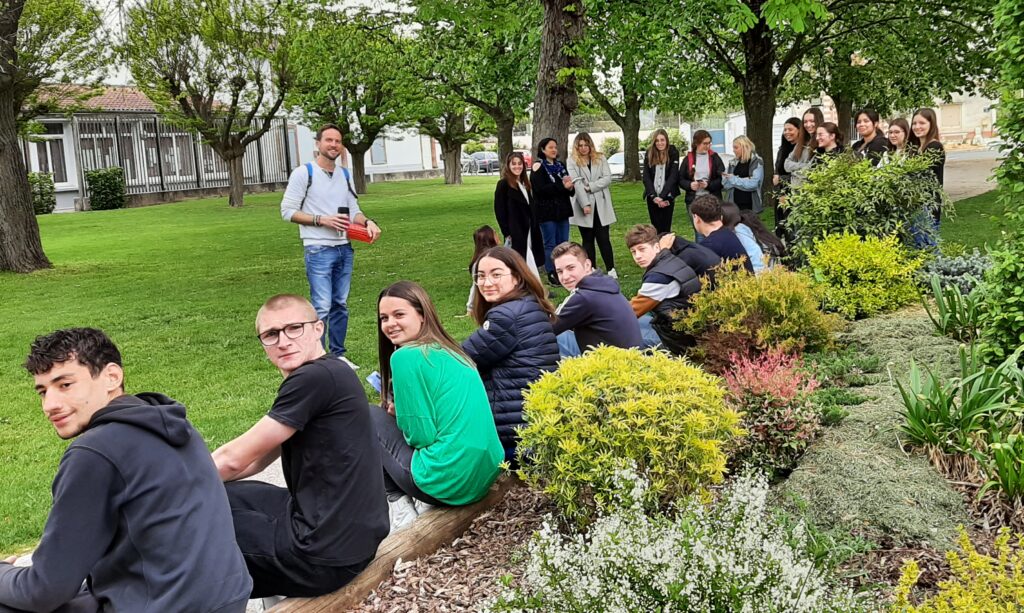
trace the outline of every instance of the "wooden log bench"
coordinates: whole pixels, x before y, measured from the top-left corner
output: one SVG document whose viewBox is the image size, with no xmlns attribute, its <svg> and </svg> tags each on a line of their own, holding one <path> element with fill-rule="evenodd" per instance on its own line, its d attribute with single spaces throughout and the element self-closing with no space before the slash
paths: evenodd
<svg viewBox="0 0 1024 613">
<path fill-rule="evenodd" d="M 344 611 L 359 607 L 370 593 L 389 578 L 398 561 L 407 562 L 435 552 L 441 547 L 452 542 L 466 531 L 476 517 L 500 503 L 507 491 L 520 481 L 508 474 L 501 476 L 484 498 L 474 504 L 461 507 L 448 507 L 432 509 L 419 517 L 408 527 L 388 536 L 380 545 L 373 561 L 348 585 L 330 594 L 312 598 L 287 598 L 270 609 L 270 613 L 314 613 Z"/>
</svg>

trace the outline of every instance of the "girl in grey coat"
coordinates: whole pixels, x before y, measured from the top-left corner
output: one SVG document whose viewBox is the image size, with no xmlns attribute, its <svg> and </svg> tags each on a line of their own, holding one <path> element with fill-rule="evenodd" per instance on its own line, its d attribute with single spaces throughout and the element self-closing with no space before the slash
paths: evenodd
<svg viewBox="0 0 1024 613">
<path fill-rule="evenodd" d="M 573 215 L 570 219 L 570 224 L 579 227 L 583 246 L 592 262 L 596 264 L 595 241 L 600 249 L 602 258 L 608 275 L 617 278 L 614 261 L 614 256 L 609 234 L 609 228 L 616 220 L 609 187 L 611 183 L 611 172 L 605 156 L 597 151 L 589 134 L 582 132 L 574 138 L 572 153 L 567 162 L 567 170 L 575 185 L 575 193 L 573 201 Z"/>
</svg>

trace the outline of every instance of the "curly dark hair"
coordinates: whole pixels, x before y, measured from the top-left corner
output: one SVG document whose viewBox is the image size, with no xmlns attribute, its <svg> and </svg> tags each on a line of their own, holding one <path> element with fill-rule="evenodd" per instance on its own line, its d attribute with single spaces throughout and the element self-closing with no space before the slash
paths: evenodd
<svg viewBox="0 0 1024 613">
<path fill-rule="evenodd" d="M 39 375 L 50 371 L 56 364 L 69 361 L 73 358 L 80 364 L 88 368 L 93 377 L 98 376 L 107 365 L 112 363 L 122 367 L 121 354 L 116 346 L 102 330 L 91 328 L 69 328 L 55 331 L 47 335 L 38 336 L 33 342 L 24 365 L 27 371 L 33 375 Z"/>
</svg>

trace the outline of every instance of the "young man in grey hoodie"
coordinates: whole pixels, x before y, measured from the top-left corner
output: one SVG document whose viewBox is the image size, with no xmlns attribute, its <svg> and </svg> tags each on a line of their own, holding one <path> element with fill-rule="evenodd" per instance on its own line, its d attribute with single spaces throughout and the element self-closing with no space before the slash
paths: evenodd
<svg viewBox="0 0 1024 613">
<path fill-rule="evenodd" d="M 25 365 L 35 380 L 43 411 L 61 439 L 75 439 L 63 454 L 53 485 L 53 504 L 30 567 L 15 567 L 13 557 L 0 562 L 0 611 L 140 611 L 230 613 L 245 611 L 252 583 L 235 540 L 229 502 L 203 439 L 185 417 L 185 407 L 164 395 L 152 393 L 125 395 L 120 351 L 101 330 L 86 328 L 60 330 L 35 339 Z"/>
</svg>

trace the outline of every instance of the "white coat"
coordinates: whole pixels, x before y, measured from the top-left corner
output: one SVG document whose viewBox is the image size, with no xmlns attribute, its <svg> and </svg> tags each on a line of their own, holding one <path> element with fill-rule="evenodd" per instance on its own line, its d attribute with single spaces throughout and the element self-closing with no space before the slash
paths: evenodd
<svg viewBox="0 0 1024 613">
<path fill-rule="evenodd" d="M 602 156 L 600 160 L 592 163 L 590 168 L 586 165 L 581 166 L 577 165 L 573 157 L 569 156 L 567 163 L 567 170 L 574 182 L 576 190 L 573 200 L 573 216 L 569 219 L 570 224 L 580 227 L 593 228 L 594 212 L 598 213 L 602 227 L 613 224 L 616 220 L 610 192 L 611 174 L 606 156 Z M 589 215 L 583 213 L 586 206 L 591 206 L 591 211 Z"/>
</svg>

